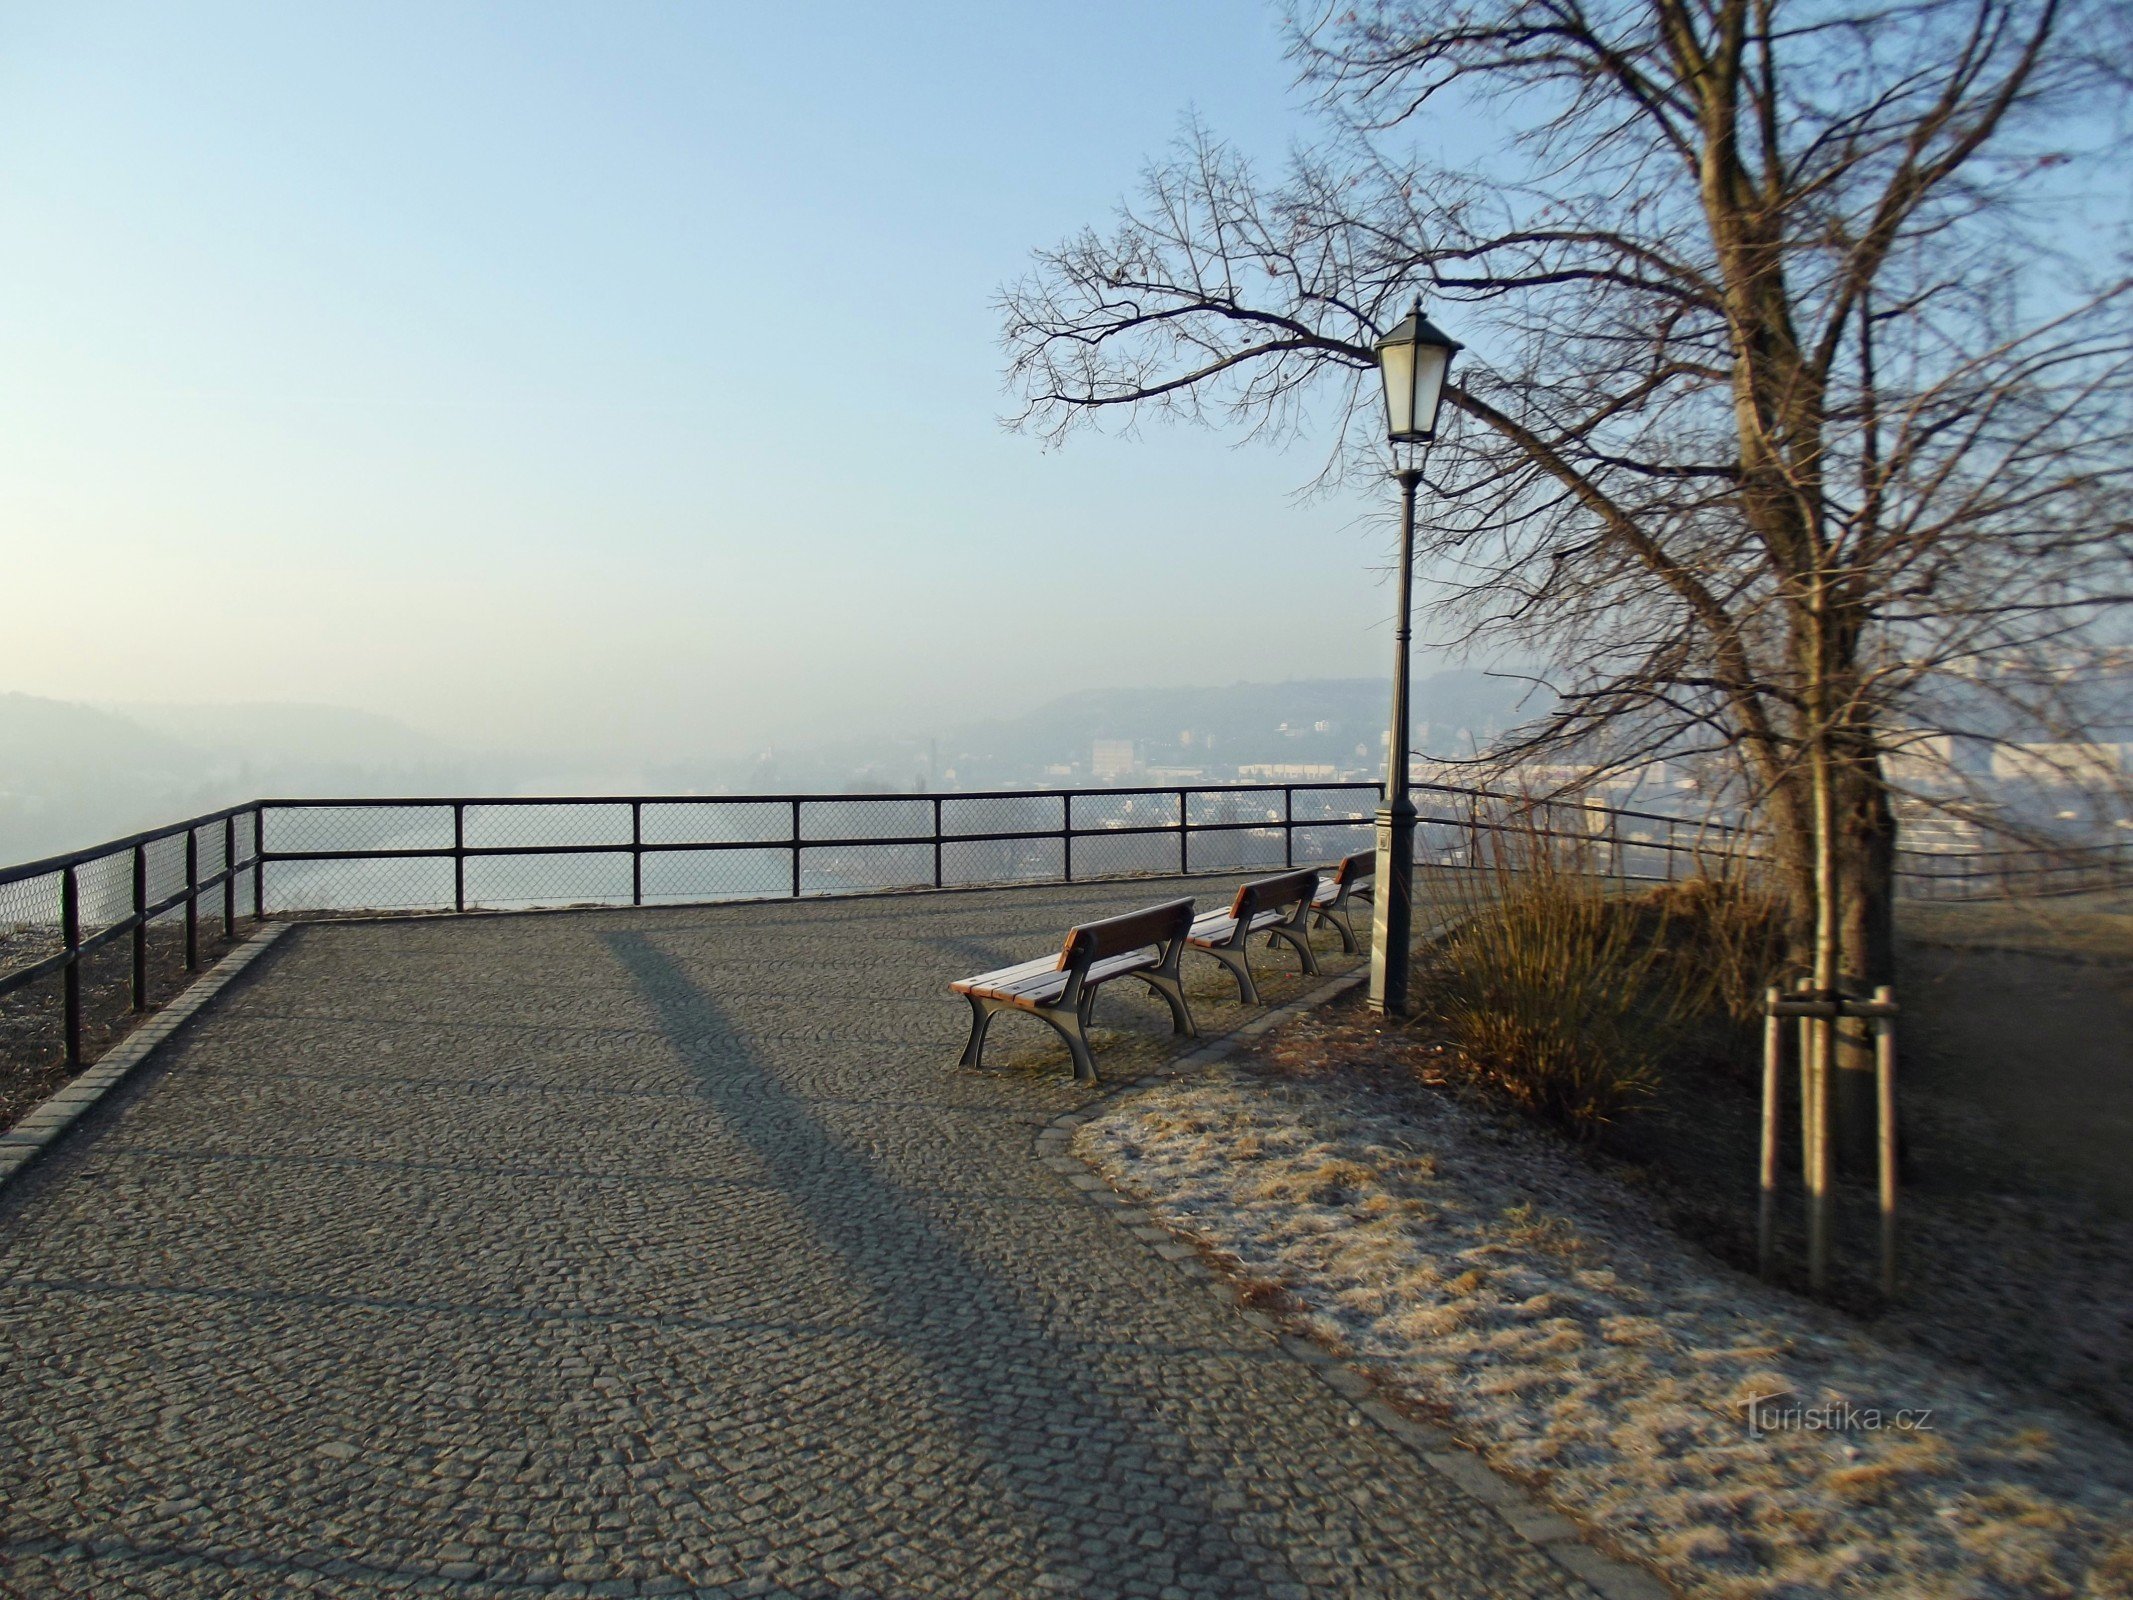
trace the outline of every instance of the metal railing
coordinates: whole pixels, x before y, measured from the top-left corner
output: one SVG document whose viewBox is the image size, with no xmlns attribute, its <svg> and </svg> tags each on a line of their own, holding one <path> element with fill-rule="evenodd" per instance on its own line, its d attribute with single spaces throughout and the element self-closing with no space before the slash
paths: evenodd
<svg viewBox="0 0 2133 1600">
<path fill-rule="evenodd" d="M 272 799 L 259 802 L 261 911 L 510 909 L 571 904 L 636 905 L 1222 872 L 1325 862 L 1371 845 L 1378 784 L 1355 782 L 908 794 L 330 799 Z M 1674 816 L 1418 785 L 1418 859 L 1437 865 L 1470 863 L 1479 834 L 1513 830 L 1596 844 L 1611 876 L 1664 881 L 1744 837 L 1736 830 Z"/>
<path fill-rule="evenodd" d="M 1896 872 L 1899 891 L 1912 898 L 1942 901 L 1979 901 L 2031 897 L 2060 897 L 2133 885 L 2133 838 L 2084 844 L 2074 843 L 1956 851 L 1898 850 Z"/>
<path fill-rule="evenodd" d="M 260 801 L 262 909 L 498 909 L 557 904 L 642 905 L 1205 872 L 1316 860 L 1366 839 L 1378 789 L 1372 784 L 1268 785 L 1203 788 L 1152 787 L 1075 791 L 994 790 L 923 795 L 898 794 L 351 799 Z"/>
<path fill-rule="evenodd" d="M 919 794 L 261 799 L 64 856 L 0 870 L 0 996 L 58 975 L 67 1059 L 82 1059 L 84 959 L 121 939 L 130 941 L 129 1006 L 149 1007 L 152 927 L 181 920 L 184 969 L 199 968 L 201 916 L 220 914 L 225 938 L 248 915 L 669 904 L 1242 871 L 1324 863 L 1371 844 L 1379 784 L 1334 782 Z M 1506 833 L 1574 843 L 1591 870 L 1625 881 L 1666 881 L 1761 856 L 1754 833 L 1736 825 L 1572 800 L 1543 800 L 1437 784 L 1416 785 L 1418 863 L 1456 867 L 1479 864 L 1487 836 Z M 2083 848 L 1898 854 L 1903 892 L 1937 900 L 2062 893 L 2133 882 L 2133 841 Z"/>
<path fill-rule="evenodd" d="M 0 997 L 56 974 L 61 984 L 60 1023 L 68 1062 L 79 1063 L 83 1056 L 83 964 L 88 956 L 123 939 L 130 942 L 129 1006 L 136 1014 L 150 1009 L 150 927 L 160 921 L 182 918 L 182 963 L 188 973 L 200 969 L 203 900 L 213 917 L 217 900 L 225 939 L 234 936 L 242 890 L 248 879 L 257 916 L 258 806 L 251 803 L 214 812 L 81 851 L 0 870 Z"/>
</svg>

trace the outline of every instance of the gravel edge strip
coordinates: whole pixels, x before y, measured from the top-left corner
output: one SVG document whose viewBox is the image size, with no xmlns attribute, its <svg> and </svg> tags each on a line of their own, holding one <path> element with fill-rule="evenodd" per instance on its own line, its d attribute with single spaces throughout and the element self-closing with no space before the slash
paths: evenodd
<svg viewBox="0 0 2133 1600">
<path fill-rule="evenodd" d="M 1172 1231 L 1147 1207 L 1121 1193 L 1071 1149 L 1075 1130 L 1104 1112 L 1118 1098 L 1218 1062 L 1245 1043 L 1364 984 L 1368 968 L 1345 975 L 1134 1078 L 1106 1086 L 1099 1099 L 1046 1121 L 1034 1141 L 1034 1159 L 1172 1267 L 1202 1285 L 1324 1384 L 1336 1402 L 1361 1414 L 1461 1492 L 1496 1513 L 1511 1531 L 1609 1600 L 1673 1600 L 1673 1591 L 1651 1572 L 1594 1546 L 1588 1530 L 1541 1501 L 1523 1485 L 1495 1471 L 1444 1429 L 1407 1417 L 1382 1400 L 1368 1371 L 1338 1358 L 1312 1340 L 1285 1331 L 1274 1316 L 1243 1303 L 1230 1281 L 1207 1264 L 1197 1243 Z"/>
<path fill-rule="evenodd" d="M 287 922 L 261 926 L 163 1008 L 126 1035 L 120 1042 L 0 1135 L 0 1190 L 10 1183 L 67 1134 L 76 1121 L 147 1062 L 159 1046 L 209 1004 L 230 983 L 293 927 Z"/>
</svg>

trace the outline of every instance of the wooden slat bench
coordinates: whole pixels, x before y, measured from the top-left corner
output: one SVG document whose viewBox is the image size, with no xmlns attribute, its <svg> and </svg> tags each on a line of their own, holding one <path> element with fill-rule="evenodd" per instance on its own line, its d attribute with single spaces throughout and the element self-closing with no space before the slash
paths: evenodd
<svg viewBox="0 0 2133 1600">
<path fill-rule="evenodd" d="M 1341 937 L 1343 953 L 1356 954 L 1360 946 L 1352 924 L 1351 902 L 1372 900 L 1374 896 L 1375 850 L 1367 850 L 1346 856 L 1338 864 L 1331 877 L 1322 879 L 1311 903 L 1311 915 L 1318 925 L 1332 927 Z"/>
<path fill-rule="evenodd" d="M 1248 940 L 1258 933 L 1288 943 L 1298 954 L 1304 973 L 1316 974 L 1319 969 L 1308 941 L 1307 918 L 1320 877 L 1315 869 L 1305 869 L 1243 884 L 1227 912 L 1211 912 L 1197 918 L 1191 925 L 1189 945 L 1215 958 L 1230 970 L 1237 982 L 1241 999 L 1248 1004 L 1259 1004 L 1259 995 L 1248 964 Z"/>
<path fill-rule="evenodd" d="M 1023 1010 L 1045 1021 L 1065 1038 L 1078 1080 L 1093 1082 L 1098 1079 L 1086 1036 L 1099 987 L 1120 977 L 1142 980 L 1169 1004 L 1176 1034 L 1197 1036 L 1180 980 L 1179 965 L 1194 913 L 1194 901 L 1184 899 L 1072 928 L 1056 958 L 1049 956 L 955 982 L 950 989 L 968 1000 L 972 1009 L 971 1033 L 960 1062 L 965 1068 L 978 1068 L 990 1019 L 1004 1009 Z"/>
</svg>

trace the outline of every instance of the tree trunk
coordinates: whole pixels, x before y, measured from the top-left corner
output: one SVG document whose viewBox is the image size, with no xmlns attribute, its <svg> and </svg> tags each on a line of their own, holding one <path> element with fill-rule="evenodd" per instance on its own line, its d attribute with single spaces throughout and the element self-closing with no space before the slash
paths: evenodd
<svg viewBox="0 0 2133 1600">
<path fill-rule="evenodd" d="M 1894 983 L 1895 949 L 1894 920 L 1896 824 L 1880 770 L 1878 754 L 1870 745 L 1840 765 L 1838 870 L 1842 982 L 1846 990 L 1865 996 L 1878 985 Z M 1873 1036 L 1866 1021 L 1846 1019 L 1838 1029 L 1834 1102 L 1834 1152 L 1839 1169 L 1848 1175 L 1867 1176 L 1875 1170 L 1876 1107 Z"/>
</svg>

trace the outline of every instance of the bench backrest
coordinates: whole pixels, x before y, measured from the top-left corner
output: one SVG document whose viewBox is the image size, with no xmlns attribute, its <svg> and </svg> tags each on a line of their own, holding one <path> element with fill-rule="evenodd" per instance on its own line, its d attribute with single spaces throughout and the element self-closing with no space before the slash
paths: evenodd
<svg viewBox="0 0 2133 1600">
<path fill-rule="evenodd" d="M 1336 886 L 1346 886 L 1365 878 L 1373 877 L 1375 870 L 1375 850 L 1367 850 L 1348 855 L 1340 861 L 1334 879 Z"/>
<path fill-rule="evenodd" d="M 1058 970 L 1066 970 L 1159 944 L 1167 946 L 1184 938 L 1192 923 L 1196 903 L 1190 899 L 1183 899 L 1071 928 L 1059 957 Z"/>
<path fill-rule="evenodd" d="M 1303 869 L 1247 883 L 1239 887 L 1229 914 L 1239 922 L 1262 911 L 1281 909 L 1300 901 L 1308 902 L 1316 892 L 1318 873 L 1316 869 Z"/>
</svg>

